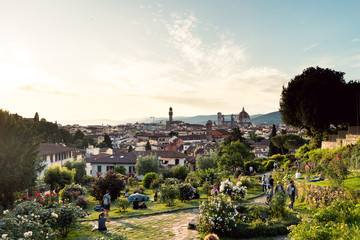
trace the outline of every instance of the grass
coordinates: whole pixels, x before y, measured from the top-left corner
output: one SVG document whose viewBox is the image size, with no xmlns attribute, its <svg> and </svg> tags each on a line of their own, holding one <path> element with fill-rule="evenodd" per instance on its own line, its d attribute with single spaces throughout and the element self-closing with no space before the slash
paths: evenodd
<svg viewBox="0 0 360 240">
<path fill-rule="evenodd" d="M 345 188 L 352 189 L 360 189 L 360 172 L 350 172 L 350 173 L 347 178 L 343 181 L 343 185 Z M 304 179 L 297 179 L 296 181 L 303 183 L 320 186 L 331 186 L 331 182 L 328 180 L 326 180 L 318 182 L 308 182 Z M 311 177 L 313 177 L 312 175 Z"/>
</svg>

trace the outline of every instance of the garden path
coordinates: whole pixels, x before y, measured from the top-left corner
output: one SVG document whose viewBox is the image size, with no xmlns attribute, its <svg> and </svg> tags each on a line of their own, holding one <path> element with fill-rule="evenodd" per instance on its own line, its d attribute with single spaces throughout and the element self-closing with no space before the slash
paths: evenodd
<svg viewBox="0 0 360 240">
<path fill-rule="evenodd" d="M 113 233 L 120 233 L 125 236 L 127 236 L 130 240 L 141 239 L 152 239 L 163 240 L 167 239 L 182 240 L 190 240 L 199 238 L 199 234 L 197 231 L 188 229 L 188 225 L 191 220 L 195 218 L 198 214 L 198 209 L 191 209 L 189 210 L 180 211 L 172 213 L 167 213 L 149 216 L 145 216 L 140 218 L 116 219 L 110 221 L 107 225 L 108 230 Z M 92 225 L 96 225 L 98 222 L 91 222 Z"/>
</svg>

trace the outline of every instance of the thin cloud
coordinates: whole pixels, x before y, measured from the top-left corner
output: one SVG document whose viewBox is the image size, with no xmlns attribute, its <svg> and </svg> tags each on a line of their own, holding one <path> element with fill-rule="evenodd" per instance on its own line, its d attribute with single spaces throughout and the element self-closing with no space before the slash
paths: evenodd
<svg viewBox="0 0 360 240">
<path fill-rule="evenodd" d="M 356 42 L 360 41 L 360 39 L 358 38 L 353 39 L 350 41 L 355 42 Z"/>
<path fill-rule="evenodd" d="M 312 44 L 308 46 L 303 49 L 305 51 L 307 51 L 316 47 L 320 45 L 318 44 Z"/>
</svg>

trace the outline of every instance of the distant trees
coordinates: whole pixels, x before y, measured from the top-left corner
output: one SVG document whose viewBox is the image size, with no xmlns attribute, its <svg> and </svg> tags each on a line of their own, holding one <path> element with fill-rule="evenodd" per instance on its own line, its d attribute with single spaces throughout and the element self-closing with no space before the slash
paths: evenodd
<svg viewBox="0 0 360 240">
<path fill-rule="evenodd" d="M 149 142 L 148 140 L 145 146 L 145 150 L 147 151 L 151 151 L 151 146 Z"/>
<path fill-rule="evenodd" d="M 272 141 L 273 145 L 281 150 L 281 154 L 283 154 L 283 155 L 289 152 L 293 152 L 295 149 L 300 147 L 306 143 L 306 140 L 305 140 L 301 137 L 297 135 L 291 134 L 283 134 L 271 138 L 271 143 Z"/>
<path fill-rule="evenodd" d="M 57 166 L 52 166 L 47 169 L 44 174 L 44 182 L 48 184 L 50 187 L 51 191 L 52 191 L 57 187 L 61 189 L 65 187 L 65 185 L 68 185 L 72 183 L 75 174 L 75 170 L 73 171 L 70 170 L 65 167 L 61 169 L 60 170 L 60 166 L 56 165 Z"/>
<path fill-rule="evenodd" d="M 359 106 L 360 82 L 351 82 L 347 84 L 344 79 L 344 73 L 326 68 L 315 67 L 311 67 L 304 70 L 301 74 L 296 76 L 289 82 L 287 87 L 283 87 L 280 102 L 280 110 L 283 122 L 289 125 L 299 128 L 305 128 L 308 134 L 316 140 L 319 145 L 323 137 L 324 132 L 328 131 L 331 125 L 337 127 L 342 124 L 352 123 L 358 114 L 359 110 Z"/>
<path fill-rule="evenodd" d="M 119 174 L 126 175 L 126 168 L 123 166 L 117 165 L 116 167 L 115 165 L 114 171 L 118 172 Z"/>
<path fill-rule="evenodd" d="M 178 136 L 178 132 L 172 131 L 170 131 L 168 135 L 171 137 L 176 136 Z"/>
<path fill-rule="evenodd" d="M 97 201 L 102 201 L 103 197 L 106 193 L 107 189 L 108 190 L 110 191 L 111 201 L 114 201 L 120 196 L 121 192 L 125 187 L 125 180 L 123 179 L 122 178 L 120 174 L 112 170 L 109 170 L 102 178 L 101 173 L 98 173 L 90 187 L 89 190 L 90 195 L 94 197 Z"/>
<path fill-rule="evenodd" d="M 80 184 L 84 184 L 86 181 L 86 163 L 84 160 L 79 160 L 81 161 L 68 161 L 63 165 L 70 170 L 75 170 L 74 179 L 75 183 Z"/>
<path fill-rule="evenodd" d="M 275 146 L 271 140 L 271 138 L 275 137 L 277 134 L 276 128 L 275 124 L 273 124 L 272 129 L 272 131 L 269 137 L 270 141 L 269 146 L 269 152 L 268 156 L 270 157 L 277 154 L 281 152 L 281 150 Z"/>
<path fill-rule="evenodd" d="M 158 173 L 159 171 L 159 161 L 156 155 L 149 155 L 147 156 L 141 156 L 137 157 L 137 161 L 135 166 L 135 170 L 137 174 L 138 175 L 145 175 L 146 173 L 153 172 Z"/>
<path fill-rule="evenodd" d="M 132 152 L 134 150 L 132 146 L 130 145 L 128 148 L 128 152 Z"/>
<path fill-rule="evenodd" d="M 110 139 L 109 135 L 105 134 L 104 138 L 104 142 L 105 142 L 108 148 L 113 148 L 111 139 Z"/>
<path fill-rule="evenodd" d="M 22 117 L 18 115 L 14 115 L 0 109 L 0 188 L 0 205 L 6 208 L 14 203 L 14 192 L 23 191 L 26 189 L 32 189 L 35 185 L 37 175 L 44 167 L 43 162 L 40 158 L 38 153 L 39 151 L 39 139 L 35 131 L 31 128 L 26 127 Z"/>
</svg>

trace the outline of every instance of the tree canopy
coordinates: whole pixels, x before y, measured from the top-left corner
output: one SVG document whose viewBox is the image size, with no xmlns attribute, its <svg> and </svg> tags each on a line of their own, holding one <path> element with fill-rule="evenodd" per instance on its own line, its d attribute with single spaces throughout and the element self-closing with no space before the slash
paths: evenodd
<svg viewBox="0 0 360 240">
<path fill-rule="evenodd" d="M 139 156 L 137 157 L 137 161 L 135 166 L 135 170 L 138 176 L 139 175 L 145 175 L 146 173 L 153 172 L 158 173 L 159 171 L 159 164 L 158 159 L 156 155 L 150 155 L 146 156 Z"/>
<path fill-rule="evenodd" d="M 44 167 L 42 159 L 39 156 L 39 139 L 35 131 L 31 128 L 27 128 L 24 123 L 23 118 L 18 115 L 14 115 L 0 109 L 0 188 L 0 205 L 7 207 L 13 203 L 14 199 L 14 192 L 23 191 L 26 189 L 32 189 L 35 185 L 38 174 Z"/>
<path fill-rule="evenodd" d="M 305 140 L 301 137 L 297 135 L 291 134 L 284 134 L 276 136 L 275 136 L 271 138 L 271 141 L 275 147 L 279 148 L 281 150 L 281 154 L 283 154 L 283 155 L 289 152 L 292 153 L 295 149 L 300 147 L 306 143 L 306 140 Z"/>
<path fill-rule="evenodd" d="M 323 132 L 328 130 L 331 125 L 336 126 L 345 123 L 349 121 L 349 116 L 347 116 L 345 109 L 347 108 L 346 95 L 350 92 L 346 92 L 346 83 L 344 79 L 344 73 L 326 68 L 326 69 L 318 67 L 311 67 L 304 70 L 301 74 L 296 76 L 288 83 L 287 87 L 284 86 L 281 94 L 280 105 L 280 111 L 282 115 L 282 119 L 285 124 L 300 128 L 305 128 L 310 136 L 316 136 L 321 138 Z"/>
<path fill-rule="evenodd" d="M 216 168 L 217 166 L 217 158 L 216 154 L 213 154 L 209 156 L 201 155 L 197 156 L 196 161 L 196 168 L 199 169 L 205 170 L 211 168 Z"/>
<path fill-rule="evenodd" d="M 105 134 L 104 139 L 105 144 L 106 142 L 107 147 L 112 148 L 113 148 L 111 139 L 110 139 L 109 135 Z"/>
<path fill-rule="evenodd" d="M 281 150 L 275 146 L 274 145 L 272 141 L 271 142 L 271 138 L 276 136 L 277 134 L 277 132 L 275 124 L 273 124 L 272 129 L 272 131 L 269 137 L 270 141 L 269 146 L 269 152 L 268 156 L 270 157 L 277 154 L 281 152 Z"/>
<path fill-rule="evenodd" d="M 223 169 L 235 172 L 236 168 L 244 166 L 244 162 L 250 160 L 252 156 L 251 152 L 249 150 L 244 143 L 239 140 L 230 143 L 230 145 L 224 145 L 223 149 L 222 150 L 222 155 L 219 161 L 218 162 L 218 166 Z"/>
</svg>

